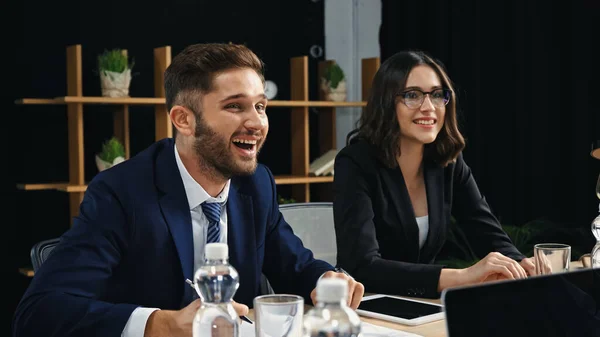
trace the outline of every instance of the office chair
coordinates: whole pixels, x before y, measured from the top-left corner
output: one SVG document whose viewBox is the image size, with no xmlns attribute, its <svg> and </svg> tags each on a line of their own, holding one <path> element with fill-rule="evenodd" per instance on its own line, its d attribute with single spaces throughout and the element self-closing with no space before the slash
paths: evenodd
<svg viewBox="0 0 600 337">
<path fill-rule="evenodd" d="M 42 264 L 51 254 L 53 250 L 59 242 L 61 238 L 54 238 L 42 241 L 41 241 L 33 245 L 33 246 L 30 252 L 30 258 L 32 263 L 34 274 Z"/>
<path fill-rule="evenodd" d="M 279 208 L 285 220 L 292 228 L 294 232 L 302 241 L 304 246 L 312 251 L 315 258 L 323 260 L 335 266 L 337 262 L 337 248 L 334 229 L 333 214 L 333 204 L 330 202 L 307 202 L 305 203 L 300 203 L 280 204 Z M 271 294 L 275 293 L 264 273 L 261 278 L 260 291 L 263 294 Z"/>
<path fill-rule="evenodd" d="M 326 261 L 334 266 L 337 264 L 337 249 L 333 215 L 333 202 L 308 202 L 302 203 L 281 204 L 279 208 L 286 221 L 292 228 L 294 232 L 302 241 L 305 247 L 311 250 L 315 258 Z"/>
</svg>

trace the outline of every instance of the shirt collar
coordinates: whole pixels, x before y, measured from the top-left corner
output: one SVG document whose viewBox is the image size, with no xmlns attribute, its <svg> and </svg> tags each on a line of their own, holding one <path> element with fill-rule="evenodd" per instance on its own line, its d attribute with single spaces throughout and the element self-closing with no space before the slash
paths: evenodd
<svg viewBox="0 0 600 337">
<path fill-rule="evenodd" d="M 198 182 L 196 182 L 185 167 L 178 152 L 176 144 L 174 146 L 176 162 L 183 182 L 190 210 L 194 209 L 204 202 L 206 201 L 224 203 L 227 201 L 230 184 L 230 178 L 226 183 L 220 194 L 214 198 L 210 196 Z"/>
</svg>

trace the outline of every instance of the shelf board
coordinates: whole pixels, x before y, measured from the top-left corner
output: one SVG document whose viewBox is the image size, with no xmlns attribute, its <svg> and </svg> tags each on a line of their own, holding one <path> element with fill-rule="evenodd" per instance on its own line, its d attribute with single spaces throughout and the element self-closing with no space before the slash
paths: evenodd
<svg viewBox="0 0 600 337">
<path fill-rule="evenodd" d="M 134 97 L 114 98 L 106 97 L 84 96 L 64 96 L 62 97 L 48 98 L 44 99 L 38 98 L 25 98 L 14 101 L 17 104 L 31 104 L 31 105 L 80 103 L 85 104 L 117 104 L 140 105 L 162 105 L 166 104 L 165 98 L 155 97 Z M 366 106 L 366 102 L 346 102 L 324 101 L 296 101 L 274 100 L 268 103 L 268 107 L 362 107 Z"/>
<path fill-rule="evenodd" d="M 27 267 L 23 268 L 19 268 L 19 273 L 23 275 L 28 277 L 32 277 L 34 276 L 34 272 L 32 268 L 30 267 Z"/>
<path fill-rule="evenodd" d="M 87 189 L 87 185 L 72 185 L 66 182 L 61 183 L 52 183 L 30 184 L 17 184 L 17 188 L 21 190 L 29 191 L 38 190 L 54 190 L 66 192 L 83 192 Z"/>
<path fill-rule="evenodd" d="M 62 103 L 74 103 L 97 104 L 118 104 L 141 105 L 156 105 L 165 104 L 165 98 L 155 97 L 125 97 L 121 98 L 101 97 L 86 97 L 68 96 L 63 97 L 58 97 L 54 99 Z"/>
<path fill-rule="evenodd" d="M 73 192 L 85 192 L 87 188 L 87 185 L 66 185 L 56 189 L 56 190 L 64 192 L 72 193 Z"/>
<path fill-rule="evenodd" d="M 366 102 L 346 102 L 324 101 L 282 101 L 274 100 L 269 102 L 267 107 L 362 107 L 366 106 Z"/>
<path fill-rule="evenodd" d="M 69 193 L 80 192 L 85 192 L 87 188 L 87 185 L 71 185 L 68 183 L 64 182 L 62 183 L 52 183 L 30 184 L 17 184 L 18 189 L 27 191 L 42 190 L 55 190 Z M 333 182 L 333 176 L 309 176 L 287 175 L 280 175 L 275 177 L 276 184 L 282 185 L 287 184 L 323 183 Z"/>
<path fill-rule="evenodd" d="M 17 188 L 21 190 L 29 191 L 36 190 L 55 190 L 59 189 L 64 188 L 69 184 L 65 182 L 66 183 L 49 183 L 27 184 L 17 184 Z"/>
<path fill-rule="evenodd" d="M 81 96 L 83 97 L 75 96 L 65 96 L 61 97 L 46 99 L 30 98 L 20 99 L 14 102 L 17 104 L 66 104 L 71 103 L 94 104 L 117 104 L 140 105 L 156 105 L 165 104 L 165 99 L 158 97 L 133 97 L 113 98 L 109 97 Z"/>
<path fill-rule="evenodd" d="M 15 101 L 15 104 L 20 105 L 47 105 L 60 104 L 64 104 L 53 99 L 49 99 L 31 98 L 22 98 L 24 99 L 19 99 Z"/>
</svg>

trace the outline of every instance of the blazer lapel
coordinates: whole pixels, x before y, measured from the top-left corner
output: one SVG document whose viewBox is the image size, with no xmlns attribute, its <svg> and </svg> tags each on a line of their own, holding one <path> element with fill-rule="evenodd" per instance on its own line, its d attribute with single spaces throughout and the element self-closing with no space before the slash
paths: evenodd
<svg viewBox="0 0 600 337">
<path fill-rule="evenodd" d="M 191 225 L 191 216 L 187 200 L 183 190 L 183 199 L 170 193 L 162 197 L 159 202 L 162 212 L 168 225 L 179 256 L 184 278 L 193 280 L 193 235 Z"/>
<path fill-rule="evenodd" d="M 227 213 L 228 223 L 227 238 L 229 249 L 229 260 L 231 264 L 238 272 L 240 276 L 240 286 L 235 296 L 236 301 L 243 303 L 251 303 L 256 294 L 257 284 L 257 274 L 260 272 L 256 269 L 258 264 L 256 253 L 256 234 L 254 221 L 253 202 L 250 196 L 243 194 L 238 191 L 238 185 L 234 178 L 232 181 L 227 203 Z"/>
<path fill-rule="evenodd" d="M 429 161 L 425 166 L 424 171 L 428 206 L 429 224 L 429 229 L 427 238 L 420 255 L 420 262 L 429 263 L 435 256 L 441 247 L 446 236 L 447 225 L 445 221 L 444 194 L 445 194 L 444 181 L 444 169 Z"/>
<path fill-rule="evenodd" d="M 388 187 L 383 189 L 390 192 L 389 199 L 392 203 L 399 221 L 397 225 L 404 233 L 406 237 L 407 249 L 410 255 L 410 261 L 418 261 L 419 257 L 419 247 L 418 242 L 419 238 L 418 227 L 410 198 L 403 175 L 399 167 L 393 168 L 389 168 L 383 167 L 382 180 Z"/>
<path fill-rule="evenodd" d="M 163 215 L 167 224 L 175 245 L 179 258 L 183 272 L 182 285 L 184 289 L 183 305 L 192 298 L 193 290 L 185 283 L 185 279 L 193 280 L 193 260 L 194 256 L 193 249 L 193 237 L 190 212 L 186 194 L 176 162 L 174 151 L 174 142 L 170 140 L 156 158 L 156 174 L 155 179 L 158 190 L 162 193 L 159 197 L 159 204 Z"/>
</svg>

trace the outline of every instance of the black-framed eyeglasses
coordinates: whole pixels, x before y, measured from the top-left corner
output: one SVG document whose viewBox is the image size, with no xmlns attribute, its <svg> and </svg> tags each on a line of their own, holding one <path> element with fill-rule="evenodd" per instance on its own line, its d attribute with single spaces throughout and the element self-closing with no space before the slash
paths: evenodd
<svg viewBox="0 0 600 337">
<path fill-rule="evenodd" d="M 425 92 L 419 89 L 412 89 L 402 92 L 398 95 L 403 103 L 409 108 L 413 109 L 420 108 L 424 101 L 426 95 L 429 95 L 432 103 L 435 107 L 441 108 L 448 104 L 452 95 L 452 90 L 445 88 L 439 88 L 441 89 L 436 89 L 429 92 Z"/>
</svg>

